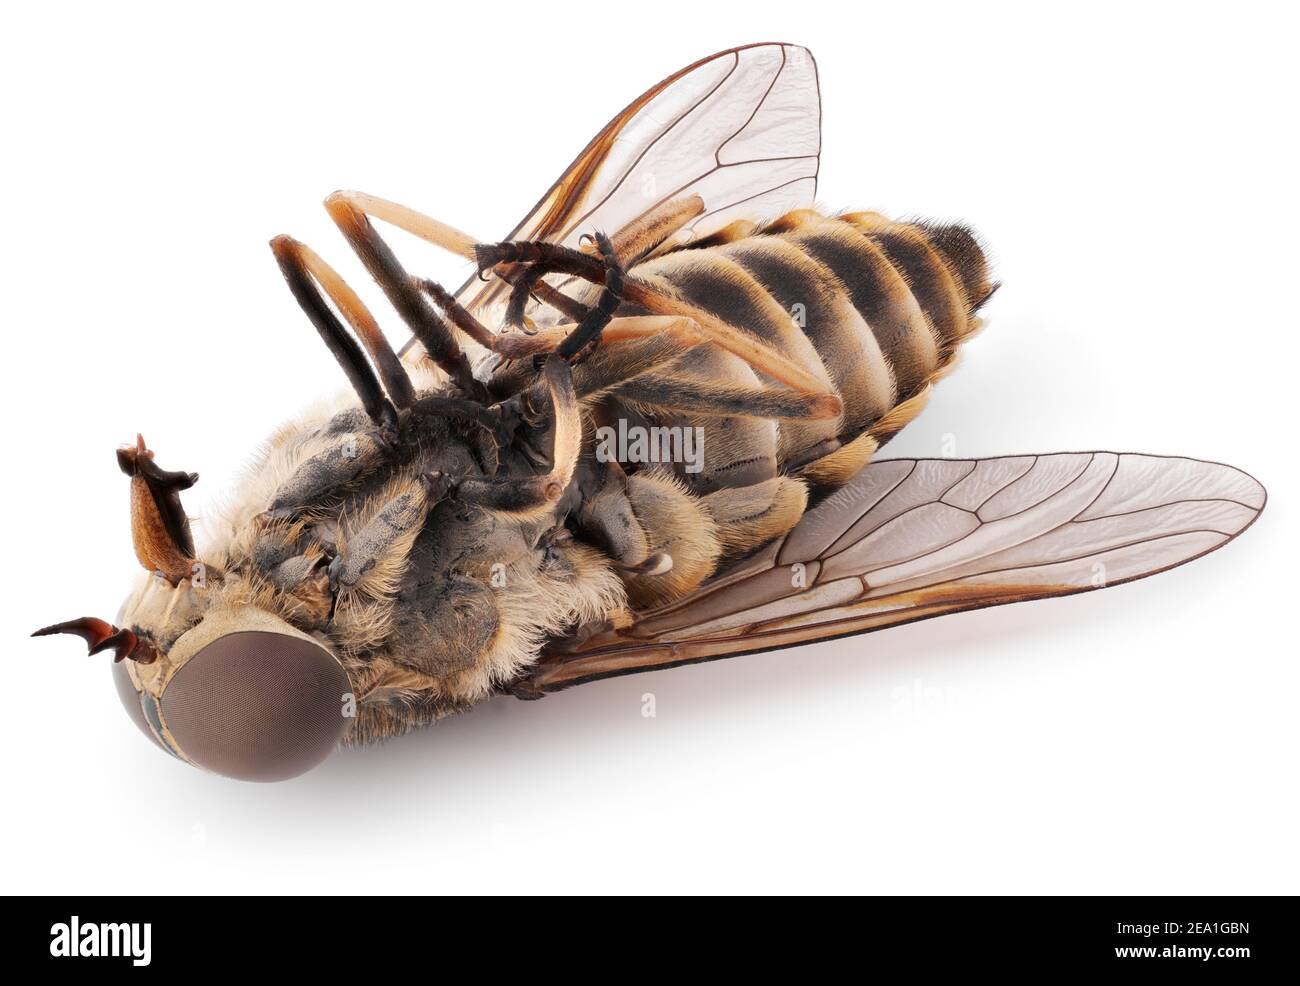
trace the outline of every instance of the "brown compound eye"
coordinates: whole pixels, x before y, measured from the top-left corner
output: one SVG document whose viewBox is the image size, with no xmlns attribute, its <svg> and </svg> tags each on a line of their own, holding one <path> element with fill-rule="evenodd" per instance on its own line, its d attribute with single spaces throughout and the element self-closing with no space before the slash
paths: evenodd
<svg viewBox="0 0 1300 986">
<path fill-rule="evenodd" d="M 167 729 L 185 756 L 201 767 L 237 779 L 274 782 L 301 774 L 324 760 L 336 746 L 348 723 L 345 703 L 350 687 L 346 673 L 336 658 L 322 646 L 300 637 L 269 631 L 243 631 L 224 634 L 197 651 L 171 678 L 159 702 Z"/>
</svg>

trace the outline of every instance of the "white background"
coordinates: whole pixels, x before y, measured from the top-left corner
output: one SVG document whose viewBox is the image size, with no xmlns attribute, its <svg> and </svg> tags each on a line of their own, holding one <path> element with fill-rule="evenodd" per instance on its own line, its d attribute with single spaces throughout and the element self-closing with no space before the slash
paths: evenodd
<svg viewBox="0 0 1300 986">
<path fill-rule="evenodd" d="M 793 4 L 336 4 L 179 7 L 30 5 L 3 14 L 3 300 L 6 542 L 3 578 L 7 687 L 0 842 L 4 890 L 37 892 L 744 891 L 1203 893 L 1297 892 L 1295 575 L 1297 254 L 1294 22 L 1265 8 L 1086 4 L 1050 12 L 1037 6 L 803 3 Z M 599 127 L 643 88 L 700 56 L 754 39 L 799 41 L 818 56 L 824 104 L 823 204 L 969 220 L 990 244 L 1004 286 L 958 372 L 888 453 L 936 456 L 950 435 L 960 456 L 1102 448 L 1190 454 L 1246 467 L 1271 490 L 1269 510 L 1242 540 L 1189 567 L 1110 592 L 977 612 L 853 639 L 590 685 L 528 704 L 505 698 L 384 748 L 341 754 L 308 776 L 277 786 L 246 785 L 202 774 L 157 753 L 122 714 L 103 658 L 87 659 L 75 640 L 27 640 L 31 628 L 86 613 L 112 616 L 133 573 L 123 480 L 110 452 L 142 429 L 165 465 L 203 473 L 188 501 L 197 515 L 273 426 L 342 378 L 284 288 L 265 241 L 285 230 L 315 245 L 356 283 L 371 288 L 318 203 L 335 187 L 361 188 L 414 206 L 488 239 L 503 235 Z M 456 282 L 465 268 L 399 240 L 421 269 Z M 405 341 L 392 312 L 376 300 L 395 342 Z M 656 695 L 657 717 L 641 716 L 644 693 Z"/>
</svg>

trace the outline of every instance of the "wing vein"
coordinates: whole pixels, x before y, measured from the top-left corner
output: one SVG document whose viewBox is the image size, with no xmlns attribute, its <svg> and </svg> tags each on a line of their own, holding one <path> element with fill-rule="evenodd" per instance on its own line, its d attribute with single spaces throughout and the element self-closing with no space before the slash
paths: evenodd
<svg viewBox="0 0 1300 986">
<path fill-rule="evenodd" d="M 1226 503 L 1239 506 L 1254 513 L 1259 514 L 1260 509 L 1249 504 L 1227 497 L 1195 497 L 1184 498 L 1140 508 L 1092 517 L 1082 520 L 1077 520 L 1077 514 L 1074 523 L 1083 524 L 1088 524 L 1096 521 L 1133 515 L 1177 505 L 1195 503 Z M 1087 507 L 1080 514 L 1087 511 Z"/>
<path fill-rule="evenodd" d="M 1040 568 L 1047 568 L 1084 560 L 1088 558 L 1143 544 L 1152 544 L 1166 539 L 1199 533 L 1210 534 L 1231 538 L 1235 535 L 1208 528 L 1181 530 L 1144 538 L 1138 538 L 1098 550 L 1091 550 L 1079 554 L 1047 561 L 1038 561 L 1022 565 L 1012 565 L 971 574 L 952 579 L 943 579 L 902 590 L 903 595 L 921 592 L 952 582 L 968 579 L 975 579 Z M 886 592 L 874 598 L 879 599 L 886 598 L 893 593 Z M 888 586 L 882 586 L 878 589 L 884 589 Z"/>
<path fill-rule="evenodd" d="M 766 102 L 784 70 L 787 63 L 787 57 L 785 45 L 781 45 L 781 63 L 769 84 L 745 122 L 720 144 L 714 151 L 714 160 L 719 167 L 723 166 L 720 157 L 722 150 L 732 141 L 747 129 Z"/>
<path fill-rule="evenodd" d="M 685 119 L 693 114 L 725 84 L 739 68 L 740 62 L 739 51 L 732 51 L 733 64 L 724 76 L 710 90 L 684 111 L 667 127 L 654 137 L 642 152 L 626 168 L 623 173 L 602 199 L 567 227 L 559 238 L 562 239 L 583 223 L 598 209 L 609 201 L 650 151 Z M 663 197 L 653 204 L 651 208 L 670 200 L 670 197 Z"/>
<path fill-rule="evenodd" d="M 952 568 L 972 563 L 980 557 L 987 557 L 1012 547 L 1018 547 L 1046 537 L 1063 529 L 1070 524 L 1078 522 L 1077 518 L 1089 509 L 1102 496 L 1113 480 L 1118 470 L 1120 456 L 1116 456 L 1116 463 L 1105 483 L 1099 491 L 1067 520 L 1016 545 L 1010 545 L 1002 544 L 984 554 L 969 559 L 959 560 L 941 570 L 946 571 Z M 1088 461 L 1080 472 L 1053 493 L 1024 509 L 997 519 L 996 521 L 990 522 L 983 521 L 975 511 L 975 514 L 980 525 L 956 540 L 952 544 L 958 544 L 975 534 L 988 523 L 1000 523 L 1022 514 L 1028 510 L 1041 505 L 1055 497 L 1067 491 L 1086 471 L 1095 459 L 1097 453 L 1092 453 Z M 944 545 L 918 555 L 916 559 L 910 559 L 897 563 L 892 563 L 874 571 L 878 571 L 892 567 L 896 564 L 905 564 L 946 548 L 952 545 Z M 1003 489 L 1007 489 L 1029 472 L 1004 485 Z M 873 573 L 867 571 L 868 575 Z"/>
</svg>

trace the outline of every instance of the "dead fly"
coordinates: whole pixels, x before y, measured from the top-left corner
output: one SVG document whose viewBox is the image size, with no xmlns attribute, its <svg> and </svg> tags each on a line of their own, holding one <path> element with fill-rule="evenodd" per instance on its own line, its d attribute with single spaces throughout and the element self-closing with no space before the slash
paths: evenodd
<svg viewBox="0 0 1300 986">
<path fill-rule="evenodd" d="M 1162 571 L 1215 549 L 1245 530 L 1265 504 L 1261 485 L 1232 467 L 1188 459 L 1100 452 L 995 458 L 872 461 L 879 448 L 914 418 L 981 322 L 977 314 L 995 289 L 977 239 L 961 224 L 893 220 L 873 212 L 827 215 L 813 208 L 821 141 L 815 61 L 799 46 L 764 44 L 727 51 L 682 70 L 639 97 L 598 134 L 504 243 L 486 243 L 402 206 L 355 192 L 330 195 L 326 209 L 415 337 L 399 358 L 364 303 L 313 250 L 283 235 L 270 244 L 293 294 L 348 377 L 352 394 L 280 428 L 220 514 L 194 540 L 179 498 L 197 476 L 161 469 L 142 439 L 117 454 L 130 483 L 135 553 L 145 571 L 113 624 L 87 617 L 37 631 L 79 633 L 93 652 L 112 651 L 118 692 L 140 728 L 178 758 L 217 772 L 247 779 L 282 779 L 310 768 L 335 747 L 395 736 L 505 691 L 528 699 L 585 681 L 854 634 L 966 609 L 1078 592 Z M 472 260 L 479 272 L 456 293 L 407 272 L 371 223 L 380 219 Z M 604 454 L 598 436 L 657 433 L 695 436 L 689 462 Z"/>
</svg>

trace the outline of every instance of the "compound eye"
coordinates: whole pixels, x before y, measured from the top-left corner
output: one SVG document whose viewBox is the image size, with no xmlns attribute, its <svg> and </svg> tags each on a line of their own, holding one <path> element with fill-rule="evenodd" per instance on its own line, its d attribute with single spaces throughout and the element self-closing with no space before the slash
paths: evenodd
<svg viewBox="0 0 1300 986">
<path fill-rule="evenodd" d="M 282 780 L 302 773 L 324 760 L 336 746 L 347 725 L 345 699 L 350 690 L 348 676 L 336 658 L 323 647 L 300 637 L 269 631 L 243 631 L 224 634 L 197 651 L 175 674 L 163 692 L 160 705 L 167 728 L 185 756 L 201 767 L 237 779 L 260 781 Z"/>
<path fill-rule="evenodd" d="M 156 745 L 165 750 L 146 718 L 142 702 L 142 697 L 130 679 L 127 669 L 127 662 L 114 662 L 110 665 L 116 691 L 133 723 Z"/>
</svg>

